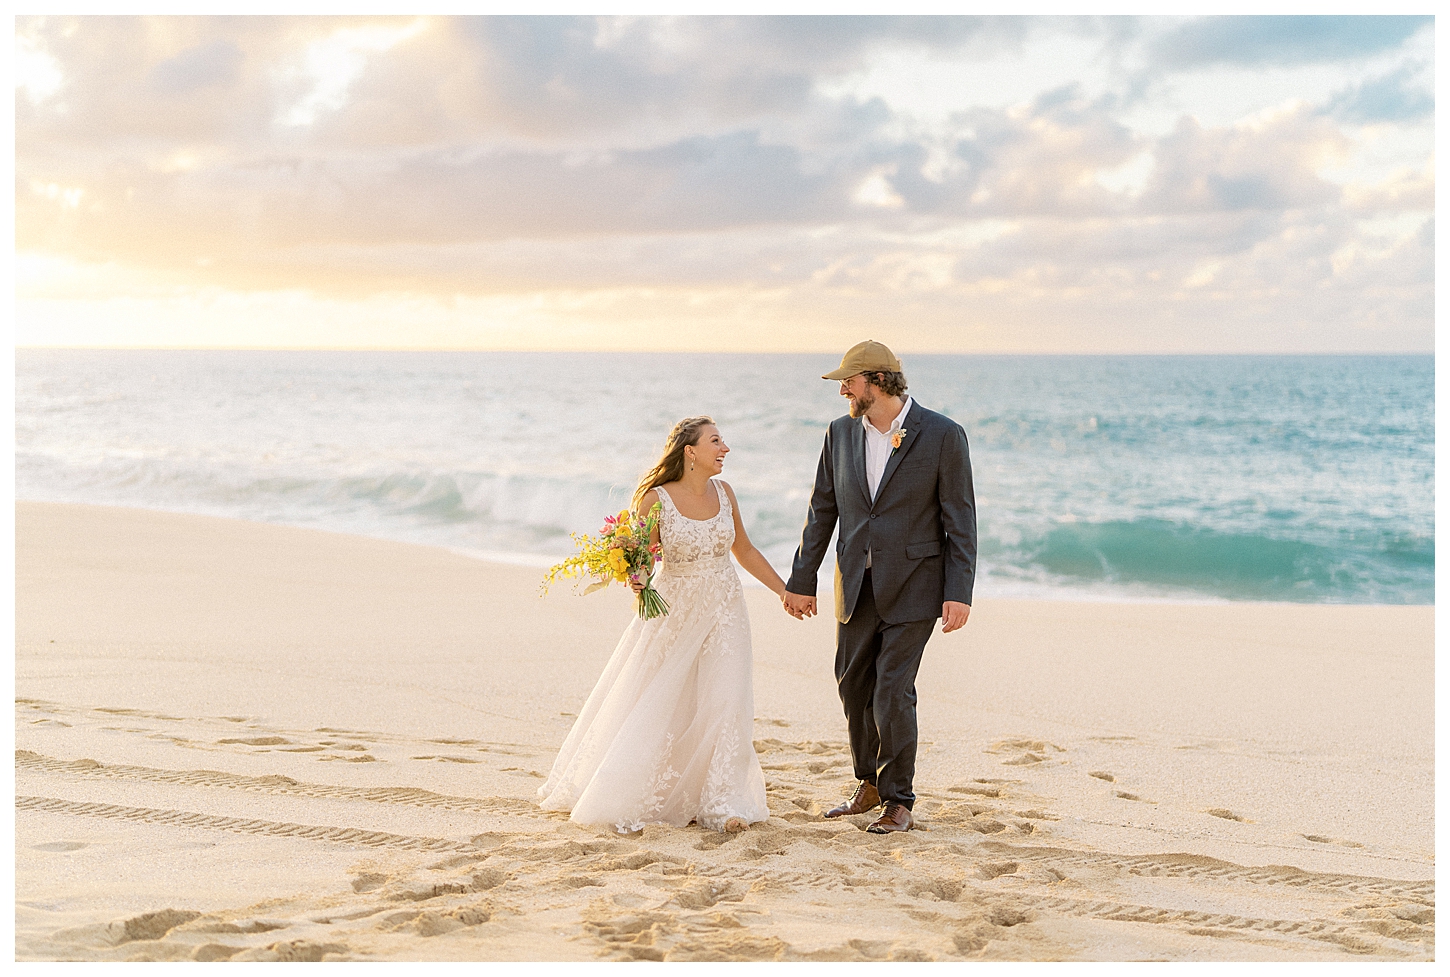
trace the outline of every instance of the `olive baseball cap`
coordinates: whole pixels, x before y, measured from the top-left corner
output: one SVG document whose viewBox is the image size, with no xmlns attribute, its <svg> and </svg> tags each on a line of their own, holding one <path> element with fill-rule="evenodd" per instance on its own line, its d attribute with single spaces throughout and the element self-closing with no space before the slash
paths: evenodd
<svg viewBox="0 0 1450 977">
<path fill-rule="evenodd" d="M 865 372 L 902 372 L 901 362 L 886 345 L 872 340 L 867 340 L 852 347 L 844 356 L 838 369 L 822 376 L 824 380 L 844 380 Z"/>
</svg>

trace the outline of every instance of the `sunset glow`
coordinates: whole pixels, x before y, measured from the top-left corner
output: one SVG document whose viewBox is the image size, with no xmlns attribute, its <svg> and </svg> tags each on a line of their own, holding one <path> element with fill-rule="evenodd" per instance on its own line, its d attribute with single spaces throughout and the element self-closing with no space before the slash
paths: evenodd
<svg viewBox="0 0 1450 977">
<path fill-rule="evenodd" d="M 1237 352 L 1430 351 L 1433 347 L 1433 23 L 1427 18 L 1166 18 L 17 17 L 16 156 L 17 341 L 22 345 L 362 348 L 837 350 L 869 334 L 919 352 Z"/>
</svg>

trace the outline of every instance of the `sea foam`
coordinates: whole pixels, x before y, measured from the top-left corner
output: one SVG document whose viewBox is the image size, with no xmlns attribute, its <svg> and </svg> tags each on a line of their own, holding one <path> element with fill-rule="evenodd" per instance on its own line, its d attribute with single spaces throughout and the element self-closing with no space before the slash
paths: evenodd
<svg viewBox="0 0 1450 977">
<path fill-rule="evenodd" d="M 835 384 L 818 379 L 835 358 L 811 355 L 382 353 L 19 350 L 17 354 L 17 497 L 87 502 L 211 514 L 360 533 L 537 564 L 570 551 L 569 534 L 596 530 L 604 515 L 627 505 L 637 477 L 657 456 L 670 425 L 684 415 L 712 414 L 731 448 L 723 474 L 736 490 L 747 532 L 783 573 L 799 538 L 826 424 L 844 410 Z M 962 423 L 971 444 L 980 536 L 979 594 L 1110 599 L 1258 600 L 1369 603 L 1432 603 L 1434 572 L 1433 357 L 1104 357 L 904 356 L 912 396 Z"/>
</svg>

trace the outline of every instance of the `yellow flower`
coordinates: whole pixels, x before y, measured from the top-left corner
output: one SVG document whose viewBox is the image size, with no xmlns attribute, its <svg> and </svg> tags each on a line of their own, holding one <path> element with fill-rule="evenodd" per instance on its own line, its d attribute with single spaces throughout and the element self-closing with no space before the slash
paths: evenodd
<svg viewBox="0 0 1450 977">
<path fill-rule="evenodd" d="M 628 566 L 625 557 L 623 548 L 614 548 L 609 550 L 606 559 L 610 568 L 614 571 L 616 578 L 622 581 L 627 572 Z"/>
</svg>

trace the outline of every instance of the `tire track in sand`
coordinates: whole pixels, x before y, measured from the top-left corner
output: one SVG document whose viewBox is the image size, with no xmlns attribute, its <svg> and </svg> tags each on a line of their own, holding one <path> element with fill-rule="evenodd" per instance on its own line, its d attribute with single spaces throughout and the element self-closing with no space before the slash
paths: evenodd
<svg viewBox="0 0 1450 977">
<path fill-rule="evenodd" d="M 1434 881 L 1413 881 L 1339 874 L 1310 872 L 1290 866 L 1247 867 L 1205 856 L 1178 853 L 1131 856 L 1053 848 L 1021 846 L 983 841 L 982 848 L 1013 859 L 1096 868 L 1112 868 L 1122 874 L 1143 877 L 1202 878 L 1259 885 L 1278 885 L 1296 888 L 1367 895 L 1379 895 L 1434 904 Z"/>
<path fill-rule="evenodd" d="M 1248 867 L 1204 856 L 1172 853 L 1134 856 L 1056 848 L 1021 846 L 998 842 L 983 842 L 981 847 L 1006 859 L 1091 868 L 1109 868 L 1127 876 L 1203 879 L 1388 897 L 1434 904 L 1434 882 L 1309 872 L 1289 866 Z M 348 800 L 475 813 L 537 813 L 538 809 L 529 801 L 511 798 L 473 798 L 438 794 L 417 787 L 360 788 L 299 782 L 283 776 L 247 776 L 207 770 L 171 770 L 125 765 L 109 765 L 86 759 L 67 761 L 24 750 L 16 750 L 16 767 L 42 772 L 208 788 L 232 789 L 279 795 Z M 772 873 L 773 880 L 788 884 L 811 884 L 812 873 Z M 745 879 L 758 874 L 747 867 L 719 873 Z"/>
<path fill-rule="evenodd" d="M 474 852 L 479 850 L 475 844 L 447 839 L 403 835 L 345 827 L 233 818 L 171 809 L 140 808 L 111 804 L 78 802 L 55 798 L 22 795 L 16 797 L 16 809 L 86 817 L 222 831 L 243 834 L 293 838 L 342 844 L 430 852 Z"/>
<path fill-rule="evenodd" d="M 1323 919 L 1285 920 L 1167 908 L 1102 900 L 1027 895 L 1019 897 L 1026 906 L 1053 914 L 1134 923 L 1187 925 L 1189 934 L 1245 938 L 1249 935 L 1309 939 L 1333 943 L 1352 953 L 1372 953 L 1382 948 L 1366 937 L 1372 935 L 1361 925 L 1339 923 Z"/>
<path fill-rule="evenodd" d="M 473 798 L 438 794 L 424 789 L 407 787 L 359 788 L 301 782 L 281 775 L 251 776 L 208 770 L 171 770 L 128 765 L 108 765 L 89 759 L 67 761 L 24 750 L 16 750 L 16 768 L 39 772 L 207 788 L 217 788 L 314 798 L 350 800 L 487 814 L 537 812 L 537 806 L 526 800 L 511 798 Z"/>
</svg>

